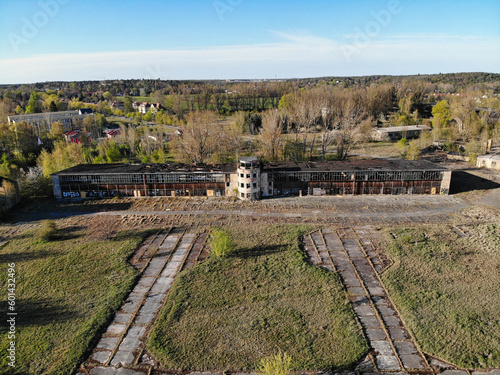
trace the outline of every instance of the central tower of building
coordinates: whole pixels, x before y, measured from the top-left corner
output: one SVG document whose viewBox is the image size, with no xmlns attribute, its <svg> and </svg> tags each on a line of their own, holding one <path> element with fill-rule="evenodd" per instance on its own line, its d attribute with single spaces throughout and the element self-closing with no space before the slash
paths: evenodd
<svg viewBox="0 0 500 375">
<path fill-rule="evenodd" d="M 238 175 L 238 197 L 242 200 L 255 200 L 260 198 L 260 176 L 261 172 L 260 168 L 260 164 L 257 157 L 245 157 L 240 159 L 237 171 Z"/>
</svg>

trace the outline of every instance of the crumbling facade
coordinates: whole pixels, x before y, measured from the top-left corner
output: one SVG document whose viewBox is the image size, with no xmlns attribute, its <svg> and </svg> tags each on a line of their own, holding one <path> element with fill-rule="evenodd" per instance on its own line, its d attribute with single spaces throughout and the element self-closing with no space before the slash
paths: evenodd
<svg viewBox="0 0 500 375">
<path fill-rule="evenodd" d="M 363 160 L 347 162 L 260 163 L 254 156 L 240 159 L 239 164 L 206 165 L 202 166 L 179 164 L 116 164 L 80 165 L 51 175 L 55 198 L 85 198 L 121 196 L 126 197 L 154 197 L 235 196 L 243 200 L 256 200 L 266 197 L 340 195 L 377 195 L 420 194 L 448 194 L 451 180 L 451 171 L 426 161 L 382 160 Z"/>
</svg>

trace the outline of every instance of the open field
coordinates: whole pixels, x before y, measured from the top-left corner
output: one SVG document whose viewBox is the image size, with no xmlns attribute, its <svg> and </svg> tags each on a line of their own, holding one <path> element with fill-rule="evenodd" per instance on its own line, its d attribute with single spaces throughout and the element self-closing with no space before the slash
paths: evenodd
<svg viewBox="0 0 500 375">
<path fill-rule="evenodd" d="M 3 272 L 7 273 L 7 264 L 15 263 L 16 277 L 16 359 L 16 368 L 8 367 L 6 355 L 1 355 L 0 372 L 6 374 L 68 374 L 81 362 L 85 353 L 96 339 L 103 328 L 135 281 L 137 272 L 125 261 L 143 239 L 145 233 L 138 231 L 121 231 L 111 241 L 92 239 L 91 233 L 82 227 L 64 225 L 63 220 L 58 220 L 59 234 L 54 240 L 48 242 L 36 241 L 35 236 L 39 229 L 35 226 L 17 232 L 10 236 L 10 241 L 0 248 L 0 258 Z M 0 349 L 5 354 L 9 343 L 3 322 Z M 7 290 L 6 277 L 1 277 L 0 288 L 3 292 Z M 1 298 L 5 308 L 7 296 L 6 291 Z"/>
<path fill-rule="evenodd" d="M 398 148 L 397 143 L 393 142 L 366 142 L 358 145 L 350 151 L 353 155 L 365 155 L 381 157 L 397 158 L 401 158 L 402 152 L 400 148 Z"/>
<path fill-rule="evenodd" d="M 407 326 L 413 333 L 417 341 L 425 352 L 464 368 L 485 368 L 500 367 L 500 298 L 498 292 L 500 288 L 500 227 L 497 223 L 453 226 L 438 225 L 386 230 L 397 238 L 382 246 L 395 263 L 383 275 L 383 280 L 393 300 L 400 311 Z"/>
<path fill-rule="evenodd" d="M 261 358 L 282 352 L 290 354 L 294 368 L 312 370 L 316 369 L 329 370 L 347 368 L 355 364 L 367 352 L 367 345 L 356 323 L 353 312 L 347 301 L 340 280 L 336 275 L 310 265 L 306 262 L 304 253 L 299 248 L 299 237 L 308 227 L 258 225 L 253 227 L 230 227 L 237 246 L 236 254 L 226 259 L 211 259 L 180 275 L 173 286 L 150 337 L 148 347 L 164 367 L 178 369 L 219 370 L 253 370 L 257 368 Z"/>
<path fill-rule="evenodd" d="M 285 232 L 296 232 L 306 224 L 312 230 L 369 224 L 378 228 L 400 228 L 388 230 L 397 236 L 395 243 L 381 247 L 396 263 L 383 274 L 383 281 L 404 322 L 423 351 L 464 367 L 500 367 L 498 356 L 499 348 L 498 249 L 500 190 L 469 191 L 465 188 L 460 194 L 452 196 L 385 196 L 284 198 L 251 203 L 220 199 L 116 199 L 81 202 L 32 201 L 24 203 L 8 216 L 0 228 L 0 237 L 11 239 L 0 247 L 1 264 L 16 263 L 18 305 L 23 318 L 18 325 L 18 371 L 8 371 L 4 358 L 0 372 L 19 374 L 67 374 L 90 354 L 99 338 L 137 279 L 137 272 L 126 262 L 146 234 L 152 229 L 186 226 L 201 231 L 212 225 L 233 225 L 234 233 L 243 233 L 245 238 L 238 238 L 238 249 L 250 249 L 269 244 L 269 251 L 259 257 L 249 251 L 224 261 L 201 263 L 183 283 L 195 276 L 207 278 L 203 270 L 221 271 L 230 281 L 232 273 L 248 277 L 229 268 L 230 264 L 253 264 L 252 274 L 276 277 L 261 287 L 266 293 L 271 290 L 271 282 L 283 287 L 296 282 L 280 277 L 283 267 L 290 273 L 298 261 L 294 238 Z M 302 287 L 312 285 L 311 280 L 334 280 L 331 294 L 337 293 L 339 277 L 304 264 L 300 269 Z M 54 218 L 60 230 L 58 239 L 47 243 L 38 242 L 34 239 L 40 219 Z M 287 315 L 287 310 L 267 310 L 257 303 L 255 312 L 277 317 Z M 229 345 L 231 340 L 219 340 L 214 347 Z M 314 317 L 317 312 L 305 309 L 302 315 Z M 2 334 L 1 351 L 6 349 L 6 335 Z M 185 298 L 181 290 L 176 287 L 175 298 Z M 243 286 L 243 278 L 231 285 Z M 7 290 L 3 277 L 1 290 Z M 185 309 L 199 306 L 189 303 Z"/>
</svg>

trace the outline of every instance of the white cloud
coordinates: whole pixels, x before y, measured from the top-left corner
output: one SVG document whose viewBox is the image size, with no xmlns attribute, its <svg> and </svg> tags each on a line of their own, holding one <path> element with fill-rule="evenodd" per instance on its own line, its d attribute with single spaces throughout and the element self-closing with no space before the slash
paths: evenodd
<svg viewBox="0 0 500 375">
<path fill-rule="evenodd" d="M 334 75 L 401 74 L 429 73 L 463 71 L 497 71 L 500 64 L 500 41 L 496 39 L 435 34 L 423 34 L 386 37 L 373 36 L 365 40 L 357 40 L 354 36 L 348 43 L 302 33 L 287 33 L 272 31 L 283 40 L 275 43 L 188 49 L 91 53 L 69 53 L 51 54 L 18 59 L 0 60 L 0 83 L 23 83 L 52 80 L 90 80 L 140 78 L 182 79 L 247 78 L 283 78 Z"/>
</svg>

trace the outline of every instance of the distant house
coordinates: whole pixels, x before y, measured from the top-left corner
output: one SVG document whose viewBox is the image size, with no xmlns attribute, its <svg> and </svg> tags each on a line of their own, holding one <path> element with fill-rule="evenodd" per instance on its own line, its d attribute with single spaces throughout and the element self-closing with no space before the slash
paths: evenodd
<svg viewBox="0 0 500 375">
<path fill-rule="evenodd" d="M 150 110 L 154 113 L 156 113 L 161 110 L 165 110 L 166 108 L 159 103 L 153 103 L 155 104 L 151 104 Z"/>
<path fill-rule="evenodd" d="M 93 110 L 89 108 L 81 108 L 83 109 L 79 109 L 78 112 L 81 115 L 93 115 Z"/>
<path fill-rule="evenodd" d="M 394 127 L 378 128 L 374 130 L 373 135 L 373 140 L 386 141 L 394 141 L 402 139 L 402 138 L 411 139 L 417 138 L 421 135 L 422 131 L 429 131 L 432 129 L 426 125 L 415 125 L 413 126 L 404 126 Z"/>
<path fill-rule="evenodd" d="M 107 132 L 105 137 L 107 141 L 108 140 L 113 139 L 121 135 L 121 129 L 112 129 Z"/>
<path fill-rule="evenodd" d="M 142 102 L 138 107 L 138 111 L 143 114 L 146 114 L 149 110 L 151 106 L 152 105 L 146 102 Z"/>
<path fill-rule="evenodd" d="M 485 168 L 497 170 L 500 170 L 500 154 L 487 154 L 489 155 L 485 155 L 477 156 L 476 162 L 476 166 L 480 168 Z"/>
<path fill-rule="evenodd" d="M 125 107 L 124 108 L 124 104 L 123 102 L 119 102 L 115 101 L 116 102 L 113 102 L 110 106 L 111 109 L 116 110 L 121 110 L 123 111 Z"/>
<path fill-rule="evenodd" d="M 65 138 L 68 143 L 72 143 L 79 144 L 83 143 L 82 136 L 84 134 L 86 134 L 87 138 L 86 142 L 89 143 L 92 141 L 92 133 L 87 131 L 82 131 L 79 129 L 77 129 L 64 133 Z"/>
<path fill-rule="evenodd" d="M 151 113 L 156 113 L 161 110 L 165 110 L 165 106 L 164 108 L 160 103 L 156 103 L 152 104 L 145 102 L 144 102 L 140 104 L 137 109 L 140 113 L 145 114 L 149 111 L 153 112 Z"/>
</svg>

